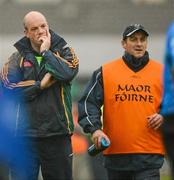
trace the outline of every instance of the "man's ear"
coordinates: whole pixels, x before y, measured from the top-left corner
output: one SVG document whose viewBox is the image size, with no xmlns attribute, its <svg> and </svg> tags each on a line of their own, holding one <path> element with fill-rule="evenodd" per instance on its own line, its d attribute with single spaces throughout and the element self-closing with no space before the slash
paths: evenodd
<svg viewBox="0 0 174 180">
<path fill-rule="evenodd" d="M 28 38 L 28 34 L 26 28 L 24 31 L 25 36 Z"/>
<path fill-rule="evenodd" d="M 125 49 L 126 42 L 127 41 L 123 40 L 121 42 L 123 48 Z"/>
</svg>

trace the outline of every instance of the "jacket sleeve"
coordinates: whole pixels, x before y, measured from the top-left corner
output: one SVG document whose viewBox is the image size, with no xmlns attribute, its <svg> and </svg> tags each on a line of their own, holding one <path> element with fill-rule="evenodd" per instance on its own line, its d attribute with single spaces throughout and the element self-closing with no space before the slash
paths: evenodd
<svg viewBox="0 0 174 180">
<path fill-rule="evenodd" d="M 45 52 L 43 56 L 46 61 L 45 67 L 47 71 L 51 73 L 54 77 L 56 79 L 59 81 L 64 82 L 68 82 L 72 80 L 74 78 L 78 71 L 78 60 L 75 54 L 73 49 L 69 47 L 64 46 L 59 52 L 53 53 L 52 51 L 48 50 Z"/>
<path fill-rule="evenodd" d="M 85 133 L 93 133 L 95 130 L 100 129 L 102 128 L 101 115 L 101 108 L 103 104 L 103 87 L 102 72 L 100 67 L 99 69 L 94 72 L 91 79 L 88 84 L 81 98 L 78 103 L 78 111 L 79 115 L 78 122 L 83 129 Z"/>
<path fill-rule="evenodd" d="M 1 79 L 4 92 L 15 96 L 16 97 L 22 97 L 22 100 L 30 100 L 36 97 L 41 90 L 40 89 L 40 83 L 39 81 L 31 80 L 23 80 L 23 74 L 22 69 L 20 66 L 21 60 L 21 56 L 17 52 L 13 54 L 12 55 L 9 59 L 9 60 L 3 67 L 1 73 Z"/>
</svg>

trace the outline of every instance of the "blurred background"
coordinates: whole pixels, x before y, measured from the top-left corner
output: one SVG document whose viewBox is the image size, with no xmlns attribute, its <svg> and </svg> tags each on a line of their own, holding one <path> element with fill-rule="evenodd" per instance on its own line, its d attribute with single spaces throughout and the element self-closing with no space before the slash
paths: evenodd
<svg viewBox="0 0 174 180">
<path fill-rule="evenodd" d="M 73 94 L 74 106 L 76 106 L 76 103 L 80 96 L 93 71 L 106 62 L 122 55 L 123 51 L 121 44 L 122 33 L 126 26 L 130 24 L 141 23 L 150 32 L 148 50 L 151 57 L 160 61 L 163 62 L 165 39 L 165 33 L 169 24 L 170 24 L 174 17 L 174 0 L 0 0 L 0 67 L 16 49 L 12 46 L 17 40 L 23 36 L 23 25 L 22 23 L 24 15 L 31 10 L 36 10 L 42 12 L 46 17 L 50 26 L 50 28 L 65 38 L 69 45 L 73 47 L 80 61 L 80 68 L 79 73 L 75 80 L 74 80 L 72 92 Z M 89 163 L 85 164 L 83 179 L 80 180 L 105 179 L 105 173 L 101 166 L 102 162 L 102 157 L 91 158 L 87 156 Z M 169 175 L 167 162 L 162 169 L 163 179 L 165 179 Z M 85 154 L 86 149 L 82 152 L 77 150 L 77 154 Z M 77 117 L 76 107 L 74 108 L 74 115 L 76 119 Z M 87 138 L 88 144 L 92 142 Z M 87 175 L 84 172 L 88 168 Z M 77 126 L 77 132 L 79 133 L 79 129 Z M 77 180 L 78 176 L 74 179 Z M 84 161 L 80 163 L 86 163 Z M 88 176 L 89 172 L 91 176 Z"/>
</svg>

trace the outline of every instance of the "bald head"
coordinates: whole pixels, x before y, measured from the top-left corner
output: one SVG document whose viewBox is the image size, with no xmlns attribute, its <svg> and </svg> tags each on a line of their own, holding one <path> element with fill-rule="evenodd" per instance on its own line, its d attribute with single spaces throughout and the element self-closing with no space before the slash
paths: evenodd
<svg viewBox="0 0 174 180">
<path fill-rule="evenodd" d="M 47 24 L 47 21 L 44 15 L 41 13 L 37 11 L 31 11 L 25 15 L 23 21 L 24 28 L 27 30 L 30 25 L 34 23 L 34 22 L 40 20 L 38 21 L 42 20 L 40 21 L 45 21 Z"/>
</svg>

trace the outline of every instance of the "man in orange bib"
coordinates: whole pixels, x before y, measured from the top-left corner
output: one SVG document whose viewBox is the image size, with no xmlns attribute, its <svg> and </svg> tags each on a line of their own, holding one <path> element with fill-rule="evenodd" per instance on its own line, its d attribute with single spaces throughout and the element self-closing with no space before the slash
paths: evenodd
<svg viewBox="0 0 174 180">
<path fill-rule="evenodd" d="M 109 180 L 143 180 L 147 179 L 156 180 L 160 180 L 160 174 L 159 169 L 162 167 L 164 159 L 164 150 L 160 132 L 159 129 L 163 121 L 163 117 L 159 114 L 163 91 L 162 76 L 163 66 L 159 63 L 149 57 L 147 50 L 147 39 L 149 34 L 143 26 L 139 24 L 135 24 L 127 27 L 123 33 L 122 45 L 125 51 L 124 55 L 103 65 L 93 73 L 92 77 L 78 105 L 79 111 L 79 122 L 85 133 L 91 133 L 93 142 L 97 148 L 100 148 L 102 137 L 112 144 L 104 152 L 104 164 L 107 171 Z M 103 121 L 101 121 L 101 106 L 103 106 Z"/>
</svg>

